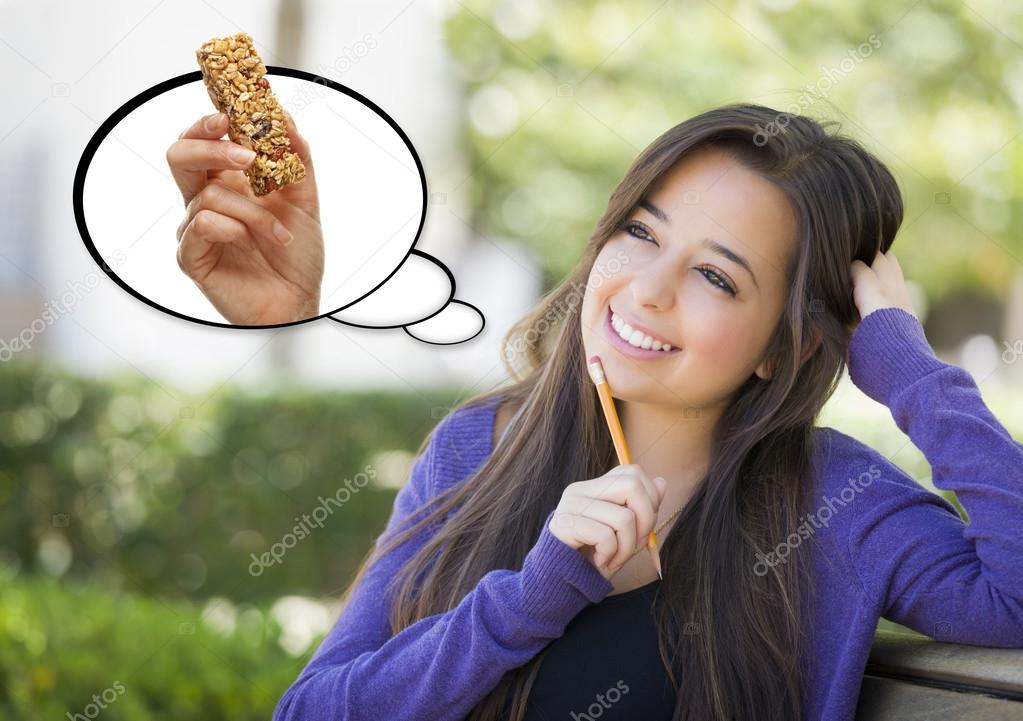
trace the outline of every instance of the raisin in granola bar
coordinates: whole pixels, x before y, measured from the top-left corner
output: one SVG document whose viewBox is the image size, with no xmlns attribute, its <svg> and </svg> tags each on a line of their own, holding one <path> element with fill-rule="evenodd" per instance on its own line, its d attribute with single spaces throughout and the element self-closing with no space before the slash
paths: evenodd
<svg viewBox="0 0 1023 721">
<path fill-rule="evenodd" d="M 300 182 L 306 177 L 306 169 L 298 154 L 292 151 L 284 112 L 265 77 L 266 69 L 253 44 L 252 37 L 246 33 L 238 33 L 232 36 L 211 39 L 195 51 L 208 93 L 218 111 L 226 113 L 229 119 L 228 135 L 231 140 L 257 152 L 255 159 L 244 171 L 256 196 L 262 196 L 289 184 Z"/>
</svg>

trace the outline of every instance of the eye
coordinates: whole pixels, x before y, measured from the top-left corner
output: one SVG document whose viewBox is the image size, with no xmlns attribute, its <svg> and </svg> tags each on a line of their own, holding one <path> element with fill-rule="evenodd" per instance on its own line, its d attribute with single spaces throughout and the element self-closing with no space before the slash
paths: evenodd
<svg viewBox="0 0 1023 721">
<path fill-rule="evenodd" d="M 701 266 L 697 268 L 714 286 L 719 288 L 733 297 L 736 296 L 736 290 L 720 275 L 708 267 Z M 715 281 L 721 281 L 719 283 Z"/>
<path fill-rule="evenodd" d="M 697 268 L 708 280 L 712 285 L 733 297 L 738 293 L 727 280 L 722 276 L 711 268 L 706 266 L 701 266 Z M 632 236 L 658 245 L 656 240 L 652 238 L 642 224 L 635 222 L 627 222 L 618 228 Z"/>
<path fill-rule="evenodd" d="M 622 225 L 619 229 L 624 231 L 634 237 L 651 242 L 657 245 L 657 243 L 647 232 L 644 226 L 635 222 L 629 222 Z M 638 229 L 639 233 L 636 232 Z"/>
</svg>

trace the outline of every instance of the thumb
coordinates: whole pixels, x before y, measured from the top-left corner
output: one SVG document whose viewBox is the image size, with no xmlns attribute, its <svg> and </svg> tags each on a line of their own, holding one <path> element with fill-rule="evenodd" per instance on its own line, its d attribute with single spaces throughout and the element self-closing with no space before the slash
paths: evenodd
<svg viewBox="0 0 1023 721">
<path fill-rule="evenodd" d="M 314 180 L 313 162 L 308 141 L 298 130 L 294 119 L 288 111 L 282 108 L 286 119 L 287 130 L 292 150 L 299 156 L 306 168 L 310 180 Z"/>
<path fill-rule="evenodd" d="M 656 486 L 663 499 L 664 492 L 666 488 L 666 480 L 662 477 L 658 476 L 653 479 Z"/>
</svg>

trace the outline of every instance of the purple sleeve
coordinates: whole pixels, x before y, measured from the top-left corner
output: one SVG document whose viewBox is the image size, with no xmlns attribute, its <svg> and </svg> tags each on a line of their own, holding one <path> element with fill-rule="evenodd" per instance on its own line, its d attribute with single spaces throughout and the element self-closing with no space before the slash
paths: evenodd
<svg viewBox="0 0 1023 721">
<path fill-rule="evenodd" d="M 391 636 L 387 615 L 392 593 L 386 586 L 401 565 L 426 541 L 431 530 L 422 531 L 375 561 L 351 593 L 338 620 L 302 672 L 277 703 L 273 721 L 367 721 L 385 718 L 395 721 L 421 719 L 460 721 L 500 680 L 504 673 L 529 661 L 552 640 L 562 635 L 569 621 L 587 605 L 604 598 L 614 587 L 584 556 L 549 532 L 550 514 L 538 539 L 524 560 L 521 570 L 495 569 L 485 574 L 471 591 L 452 610 L 427 617 Z M 441 434 L 452 419 L 449 413 L 414 466 L 409 480 L 397 495 L 387 527 L 375 547 L 425 514 L 415 513 L 437 487 L 436 469 L 447 463 L 435 457 L 438 447 L 445 448 Z"/>
<path fill-rule="evenodd" d="M 1023 647 L 1023 448 L 991 414 L 969 372 L 936 358 L 916 317 L 899 308 L 882 308 L 865 316 L 851 338 L 849 370 L 852 381 L 871 398 L 889 408 L 897 425 L 923 453 L 930 464 L 935 488 L 953 491 L 970 518 L 965 523 L 949 502 L 924 488 L 895 465 L 882 459 L 884 471 L 864 498 L 855 502 L 854 518 L 848 540 L 851 559 L 864 587 L 880 600 L 882 616 L 941 641 L 1000 647 Z"/>
</svg>

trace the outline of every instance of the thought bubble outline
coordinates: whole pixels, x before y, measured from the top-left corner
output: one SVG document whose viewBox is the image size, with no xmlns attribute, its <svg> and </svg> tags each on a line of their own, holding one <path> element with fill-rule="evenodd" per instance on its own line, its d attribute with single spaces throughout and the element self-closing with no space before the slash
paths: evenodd
<svg viewBox="0 0 1023 721">
<path fill-rule="evenodd" d="M 481 320 L 481 325 L 478 331 L 467 338 L 458 341 L 442 342 L 435 342 L 426 340 L 417 336 L 409 330 L 409 326 L 413 326 L 417 324 L 408 324 L 402 327 L 406 334 L 418 341 L 426 344 L 442 346 L 455 345 L 471 340 L 480 334 L 486 326 L 486 320 L 484 315 L 477 307 L 470 303 L 457 299 L 452 298 L 452 300 L 438 311 L 422 321 L 418 321 L 421 323 L 446 309 L 453 304 L 457 304 L 469 307 L 477 313 Z"/>
<path fill-rule="evenodd" d="M 415 255 L 435 264 L 447 275 L 450 283 L 450 291 L 447 301 L 436 310 L 429 314 L 412 322 L 402 324 L 384 325 L 368 325 L 344 321 L 330 315 L 326 317 L 335 322 L 352 327 L 367 329 L 394 329 L 401 328 L 411 337 L 420 342 L 433 345 L 454 345 L 472 340 L 482 332 L 486 325 L 485 315 L 473 304 L 455 298 L 456 286 L 456 279 L 450 270 L 434 256 L 417 249 L 412 249 L 396 270 L 400 269 L 411 256 Z M 481 326 L 473 335 L 459 341 L 445 342 L 435 342 L 426 340 L 415 335 L 409 328 L 424 322 L 436 316 L 449 307 L 453 302 L 470 308 L 478 314 L 481 320 Z"/>
<path fill-rule="evenodd" d="M 451 271 L 446 266 L 433 256 L 417 249 L 413 249 L 397 267 L 391 277 L 414 255 L 436 264 L 447 275 L 450 285 L 450 292 L 446 301 L 436 310 L 411 322 L 388 325 L 368 325 L 346 321 L 336 318 L 331 314 L 341 311 L 336 310 L 327 315 L 327 319 L 352 327 L 367 329 L 398 329 L 424 322 L 442 312 L 450 303 L 455 301 L 456 281 Z M 349 303 L 345 308 L 351 307 L 355 303 Z M 371 295 L 367 294 L 363 299 Z"/>
<path fill-rule="evenodd" d="M 398 271 L 414 251 L 439 265 L 451 279 L 451 295 L 448 302 L 432 314 L 415 322 L 420 323 L 440 313 L 453 302 L 469 306 L 479 314 L 485 327 L 485 316 L 474 305 L 454 299 L 455 281 L 453 274 L 440 260 L 415 248 L 424 227 L 428 203 L 428 193 L 425 172 L 420 158 L 410 139 L 396 121 L 371 100 L 355 90 L 324 76 L 297 69 L 280 66 L 266 66 L 267 74 L 292 77 L 328 87 L 344 94 L 363 104 L 387 122 L 404 143 L 415 161 L 422 188 L 422 210 L 419 224 L 406 255 L 383 280 L 366 293 L 342 306 L 309 318 L 283 323 L 259 325 L 235 324 L 196 318 L 166 307 L 141 294 L 117 275 L 99 252 L 88 230 L 84 209 L 84 184 L 91 163 L 99 147 L 121 121 L 143 104 L 172 89 L 194 82 L 202 82 L 201 70 L 184 73 L 161 82 L 137 94 L 117 108 L 99 127 L 89 140 L 79 160 L 74 177 L 72 197 L 75 220 L 80 236 L 93 259 L 114 282 L 133 297 L 160 311 L 183 320 L 208 326 L 238 329 L 262 329 L 294 326 L 326 318 L 341 324 L 365 328 L 393 328 L 406 326 L 364 326 L 347 323 L 331 316 L 367 298 L 387 283 Z M 433 343 L 417 338 L 406 329 L 406 333 L 420 342 L 436 345 L 451 345 L 455 343 Z M 458 343 L 473 339 L 481 330 L 474 335 Z"/>
</svg>

